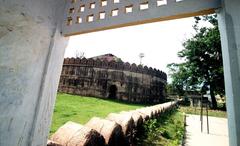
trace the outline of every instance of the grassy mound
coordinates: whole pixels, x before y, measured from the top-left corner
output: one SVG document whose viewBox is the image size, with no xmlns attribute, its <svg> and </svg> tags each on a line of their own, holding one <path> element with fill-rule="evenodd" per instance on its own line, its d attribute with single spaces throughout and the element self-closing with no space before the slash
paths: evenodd
<svg viewBox="0 0 240 146">
<path fill-rule="evenodd" d="M 54 133 L 57 129 L 68 121 L 78 122 L 76 123 L 84 124 L 93 117 L 95 116 L 100 117 L 105 117 L 110 113 L 115 112 L 115 113 L 126 110 L 131 110 L 139 108 L 144 107 L 144 105 L 134 104 L 119 102 L 111 100 L 106 100 L 97 98 L 89 97 L 85 97 L 58 93 L 56 101 L 54 111 L 51 128 L 50 134 Z"/>
<path fill-rule="evenodd" d="M 187 106 L 188 107 L 182 106 L 180 107 L 180 111 L 185 113 L 188 114 L 200 115 L 201 114 L 201 110 L 200 107 L 195 107 L 197 108 L 193 107 Z M 217 110 L 213 110 L 209 109 L 208 111 L 208 115 L 211 116 L 216 117 L 227 118 L 227 112 L 225 111 Z M 203 111 L 203 115 L 206 115 L 206 110 L 204 107 Z"/>
</svg>

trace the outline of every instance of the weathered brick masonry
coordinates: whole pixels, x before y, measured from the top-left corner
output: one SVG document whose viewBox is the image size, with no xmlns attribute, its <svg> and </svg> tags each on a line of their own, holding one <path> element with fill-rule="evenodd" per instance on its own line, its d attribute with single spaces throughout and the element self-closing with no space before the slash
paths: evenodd
<svg viewBox="0 0 240 146">
<path fill-rule="evenodd" d="M 165 86 L 167 82 L 167 74 L 157 69 L 149 68 L 146 66 L 142 67 L 141 65 L 131 64 L 122 62 L 110 61 L 95 59 L 66 58 L 64 61 L 62 72 L 59 85 L 59 92 L 67 93 L 85 96 L 90 96 L 104 98 L 108 98 L 117 99 L 130 102 L 141 103 L 157 103 L 163 100 L 165 95 L 164 90 Z"/>
</svg>

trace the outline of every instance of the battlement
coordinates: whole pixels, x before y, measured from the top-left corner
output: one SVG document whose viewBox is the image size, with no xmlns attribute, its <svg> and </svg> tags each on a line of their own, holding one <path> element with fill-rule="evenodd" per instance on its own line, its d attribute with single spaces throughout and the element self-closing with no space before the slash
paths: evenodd
<svg viewBox="0 0 240 146">
<path fill-rule="evenodd" d="M 89 58 L 91 59 L 81 58 L 83 59 L 77 58 L 66 58 L 65 57 L 63 66 L 86 66 L 98 68 L 111 69 L 116 70 L 133 72 L 137 73 L 141 73 L 153 76 L 155 76 L 164 80 L 165 81 L 167 81 L 167 74 L 164 72 L 158 69 L 150 67 L 139 65 L 134 64 L 136 63 L 131 64 L 127 62 L 123 62 L 109 61 L 111 62 L 106 61 L 102 61 L 99 59 L 93 60 L 95 59 Z"/>
</svg>

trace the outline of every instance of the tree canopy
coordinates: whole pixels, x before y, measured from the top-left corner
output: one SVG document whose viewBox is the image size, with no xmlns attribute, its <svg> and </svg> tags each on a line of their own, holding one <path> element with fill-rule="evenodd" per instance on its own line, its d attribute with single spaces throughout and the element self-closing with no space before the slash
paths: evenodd
<svg viewBox="0 0 240 146">
<path fill-rule="evenodd" d="M 195 23 L 193 27 L 195 29 L 196 33 L 192 38 L 188 39 L 183 43 L 184 49 L 178 52 L 178 56 L 186 61 L 183 63 L 177 64 L 175 63 L 169 64 L 168 67 L 170 70 L 170 74 L 172 78 L 172 84 L 174 91 L 183 96 L 184 91 L 195 90 L 201 90 L 203 91 L 210 90 L 211 100 L 212 98 L 212 104 L 213 108 L 217 107 L 216 99 L 215 98 L 215 94 L 219 94 L 221 95 L 225 94 L 224 91 L 223 65 L 221 48 L 220 35 L 218 28 L 218 23 L 216 15 L 208 15 L 210 16 L 195 17 Z M 211 23 L 212 27 L 202 27 L 198 24 L 203 21 Z M 209 87 L 208 89 L 205 87 Z"/>
</svg>

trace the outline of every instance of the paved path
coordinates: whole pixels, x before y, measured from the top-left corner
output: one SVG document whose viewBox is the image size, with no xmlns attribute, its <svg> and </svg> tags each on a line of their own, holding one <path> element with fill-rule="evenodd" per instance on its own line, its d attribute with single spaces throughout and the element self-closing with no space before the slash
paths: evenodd
<svg viewBox="0 0 240 146">
<path fill-rule="evenodd" d="M 209 117 L 209 134 L 207 134 L 207 120 L 205 116 L 203 118 L 204 122 L 203 129 L 204 130 L 202 134 L 201 131 L 201 127 L 200 116 L 198 115 L 187 115 L 186 122 L 187 126 L 186 127 L 186 133 L 185 146 L 229 146 L 228 141 L 228 134 L 227 119 L 225 118 L 223 118 Z"/>
</svg>

